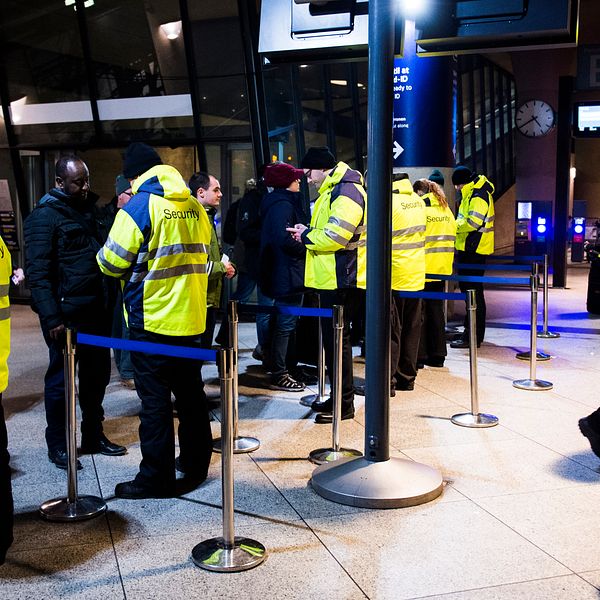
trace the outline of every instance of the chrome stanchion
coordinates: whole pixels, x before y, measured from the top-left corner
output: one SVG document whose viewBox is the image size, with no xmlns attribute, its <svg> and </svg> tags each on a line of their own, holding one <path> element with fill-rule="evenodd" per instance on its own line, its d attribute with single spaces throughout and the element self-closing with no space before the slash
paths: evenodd
<svg viewBox="0 0 600 600">
<path fill-rule="evenodd" d="M 77 464 L 76 419 L 75 354 L 74 331 L 67 327 L 66 332 L 66 341 L 64 353 L 65 357 L 65 394 L 66 416 L 67 470 L 68 488 L 67 497 L 49 500 L 42 504 L 39 509 L 40 514 L 45 520 L 66 522 L 86 520 L 97 516 L 107 511 L 107 505 L 101 498 L 94 496 L 78 496 L 77 487 Z"/>
<path fill-rule="evenodd" d="M 233 352 L 233 361 L 232 365 L 233 375 L 233 386 L 232 390 L 233 402 L 233 451 L 235 454 L 252 452 L 256 450 L 260 447 L 260 441 L 256 438 L 244 436 L 238 436 L 238 402 L 239 398 L 238 381 L 238 326 L 239 322 L 238 313 L 238 302 L 231 299 L 228 303 L 228 314 L 229 336 Z M 217 452 L 221 452 L 222 438 L 218 438 L 213 441 L 213 450 Z"/>
<path fill-rule="evenodd" d="M 324 402 L 329 399 L 329 395 L 325 393 L 325 353 L 323 343 L 322 324 L 320 316 L 318 319 L 318 357 L 317 361 L 318 381 L 318 393 L 304 396 L 300 399 L 300 404 L 304 406 L 311 407 L 314 401 Z"/>
<path fill-rule="evenodd" d="M 334 361 L 332 383 L 333 411 L 332 426 L 332 448 L 322 448 L 311 451 L 309 455 L 309 460 L 316 464 L 322 464 L 345 458 L 362 456 L 361 452 L 357 450 L 344 448 L 340 447 L 340 427 L 342 412 L 342 368 L 343 346 L 343 335 L 344 323 L 343 306 L 335 305 L 333 308 L 333 324 L 334 338 L 333 343 Z"/>
<path fill-rule="evenodd" d="M 538 279 L 537 275 L 531 275 L 531 320 L 530 343 L 530 378 L 526 379 L 513 381 L 513 386 L 520 389 L 529 390 L 552 390 L 553 384 L 547 381 L 536 379 L 536 362 L 535 357 L 537 353 L 537 307 L 538 285 Z"/>
<path fill-rule="evenodd" d="M 548 290 L 549 286 L 548 277 L 548 255 L 544 253 L 543 280 L 543 327 L 542 331 L 537 333 L 537 337 L 551 339 L 560 337 L 560 334 L 555 332 L 550 332 L 548 329 Z"/>
<path fill-rule="evenodd" d="M 233 467 L 234 441 L 234 401 L 233 394 L 235 378 L 235 357 L 233 348 L 219 350 L 218 357 L 220 368 L 221 401 L 222 419 L 221 425 L 222 453 L 222 494 L 223 536 L 209 539 L 197 544 L 192 551 L 192 560 L 198 566 L 208 570 L 222 572 L 237 572 L 247 570 L 257 566 L 266 558 L 265 546 L 254 540 L 235 536 L 234 525 L 234 490 Z"/>
<path fill-rule="evenodd" d="M 549 354 L 536 350 L 535 354 L 536 360 L 541 362 L 549 360 L 554 358 Z M 532 277 L 536 277 L 535 278 L 539 286 L 539 265 L 535 261 L 532 265 Z M 520 352 L 515 355 L 517 359 L 522 360 L 530 360 L 530 351 L 523 351 L 525 352 Z M 537 334 L 537 325 L 535 330 L 537 337 L 542 337 Z M 537 322 L 537 314 L 536 316 L 536 324 Z M 532 291 L 532 297 L 533 295 L 533 289 Z M 537 300 L 536 305 L 537 307 Z"/>
<path fill-rule="evenodd" d="M 452 416 L 451 420 L 454 424 L 466 427 L 480 428 L 491 427 L 498 424 L 498 418 L 494 415 L 479 413 L 478 388 L 477 359 L 476 315 L 476 308 L 475 290 L 466 290 L 466 302 L 469 326 L 469 347 L 470 369 L 471 405 L 471 412 L 456 414 Z"/>
</svg>

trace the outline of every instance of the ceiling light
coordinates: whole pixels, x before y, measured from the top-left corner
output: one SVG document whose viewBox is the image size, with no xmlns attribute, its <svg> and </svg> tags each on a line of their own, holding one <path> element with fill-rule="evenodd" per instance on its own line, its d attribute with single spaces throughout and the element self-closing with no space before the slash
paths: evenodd
<svg viewBox="0 0 600 600">
<path fill-rule="evenodd" d="M 347 85 L 347 81 L 345 80 L 339 80 L 333 79 L 329 81 L 332 85 L 345 86 Z"/>
<path fill-rule="evenodd" d="M 176 39 L 180 36 L 182 28 L 182 24 L 181 20 L 162 24 L 161 23 L 160 27 L 168 39 L 172 40 Z"/>
</svg>

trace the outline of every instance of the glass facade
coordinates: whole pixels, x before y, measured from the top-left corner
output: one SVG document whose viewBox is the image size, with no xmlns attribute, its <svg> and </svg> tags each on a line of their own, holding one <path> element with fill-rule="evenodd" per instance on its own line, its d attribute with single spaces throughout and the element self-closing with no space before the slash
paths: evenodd
<svg viewBox="0 0 600 600">
<path fill-rule="evenodd" d="M 297 165 L 308 146 L 328 145 L 340 159 L 363 172 L 367 167 L 367 118 L 368 64 L 364 61 L 272 64 L 257 56 L 257 3 L 252 0 L 89 0 L 4 0 L 0 5 L 3 50 L 0 62 L 0 93 L 4 118 L 0 124 L 0 149 L 7 160 L 12 201 L 25 216 L 54 181 L 53 164 L 62 153 L 78 153 L 89 163 L 93 188 L 105 203 L 113 197 L 115 176 L 120 172 L 122 150 L 132 141 L 145 141 L 156 147 L 165 161 L 179 168 L 185 178 L 201 168 L 219 177 L 224 193 L 222 213 L 244 192 L 246 180 L 255 176 L 257 164 L 266 160 L 283 160 Z M 514 182 L 513 131 L 515 88 L 511 75 L 479 56 L 459 57 L 457 72 L 457 161 L 490 175 L 500 193 Z M 449 128 L 454 119 L 448 114 Z"/>
<path fill-rule="evenodd" d="M 502 195 L 515 181 L 514 134 L 515 136 L 514 115 L 516 100 L 516 88 L 513 76 L 485 58 L 475 55 L 459 56 L 457 77 L 458 85 L 457 146 L 457 163 L 463 164 L 476 172 L 484 173 L 496 185 L 496 197 Z"/>
</svg>

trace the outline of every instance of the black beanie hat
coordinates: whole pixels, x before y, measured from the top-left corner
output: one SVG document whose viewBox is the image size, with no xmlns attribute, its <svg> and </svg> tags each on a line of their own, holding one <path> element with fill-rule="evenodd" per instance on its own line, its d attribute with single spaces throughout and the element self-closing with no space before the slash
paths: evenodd
<svg viewBox="0 0 600 600">
<path fill-rule="evenodd" d="M 133 179 L 137 177 L 154 166 L 163 164 L 161 159 L 156 150 L 144 143 L 140 142 L 134 142 L 128 146 L 125 152 L 123 160 L 123 176 L 128 179 Z"/>
<path fill-rule="evenodd" d="M 428 178 L 429 180 L 434 182 L 443 187 L 444 185 L 445 179 L 443 175 L 440 170 L 436 169 L 434 169 L 430 174 Z"/>
<path fill-rule="evenodd" d="M 322 147 L 310 147 L 301 162 L 300 167 L 304 169 L 330 169 L 335 167 L 338 162 L 328 147 L 324 146 Z"/>
<path fill-rule="evenodd" d="M 467 167 L 463 166 L 457 166 L 453 172 L 452 177 L 452 183 L 455 185 L 466 184 L 473 180 L 473 174 Z"/>
</svg>

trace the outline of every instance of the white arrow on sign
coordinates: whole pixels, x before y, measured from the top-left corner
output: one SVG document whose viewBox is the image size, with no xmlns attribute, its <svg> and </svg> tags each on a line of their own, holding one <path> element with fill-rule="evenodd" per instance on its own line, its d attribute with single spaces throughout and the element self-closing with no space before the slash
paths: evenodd
<svg viewBox="0 0 600 600">
<path fill-rule="evenodd" d="M 393 146 L 393 159 L 397 159 L 404 150 L 404 148 L 396 141 L 394 141 Z"/>
</svg>

